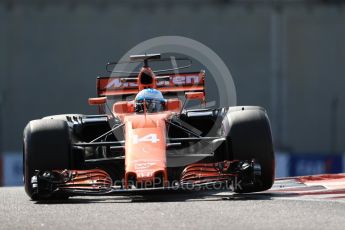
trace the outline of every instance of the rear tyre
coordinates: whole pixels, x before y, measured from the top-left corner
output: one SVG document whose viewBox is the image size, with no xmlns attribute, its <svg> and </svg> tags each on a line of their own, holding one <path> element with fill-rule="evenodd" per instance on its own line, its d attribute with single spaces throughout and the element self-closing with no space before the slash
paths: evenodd
<svg viewBox="0 0 345 230">
<path fill-rule="evenodd" d="M 55 170 L 72 169 L 71 140 L 69 129 L 67 122 L 62 120 L 48 119 L 42 119 L 40 120 L 36 120 L 30 121 L 24 130 L 23 148 L 24 184 L 26 193 L 34 200 L 40 199 L 34 193 L 31 184 L 31 177 L 35 174 L 35 170 Z"/>
<path fill-rule="evenodd" d="M 243 193 L 263 191 L 271 188 L 274 182 L 275 164 L 275 159 L 269 120 L 264 109 L 260 107 L 250 106 L 243 106 L 239 107 L 231 107 L 225 117 L 222 125 L 224 134 L 226 134 L 228 138 L 228 148 L 230 153 L 226 154 L 230 158 L 237 160 L 245 160 L 249 161 L 253 159 L 261 165 L 261 176 L 257 176 L 258 183 L 250 186 L 244 185 L 237 187 L 235 185 L 235 192 L 239 193 Z"/>
</svg>

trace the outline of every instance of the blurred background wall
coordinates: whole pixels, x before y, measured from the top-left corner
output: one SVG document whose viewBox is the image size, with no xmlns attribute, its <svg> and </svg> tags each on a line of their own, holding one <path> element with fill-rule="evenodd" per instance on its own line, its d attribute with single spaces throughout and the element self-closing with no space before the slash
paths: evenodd
<svg viewBox="0 0 345 230">
<path fill-rule="evenodd" d="M 28 121 L 48 115 L 64 113 L 92 113 L 96 111 L 87 105 L 87 98 L 95 95 L 95 79 L 97 75 L 104 75 L 104 64 L 109 61 L 118 59 L 128 50 L 144 40 L 163 35 L 177 35 L 191 38 L 203 43 L 212 49 L 221 57 L 231 70 L 237 89 L 238 104 L 259 105 L 266 108 L 271 119 L 276 151 L 281 152 L 313 154 L 336 154 L 343 153 L 345 149 L 345 8 L 343 0 L 279 0 L 155 0 L 145 1 L 137 0 L 117 1 L 103 0 L 99 1 L 7 0 L 0 0 L 0 150 L 2 154 L 20 153 L 22 146 L 22 131 Z"/>
</svg>

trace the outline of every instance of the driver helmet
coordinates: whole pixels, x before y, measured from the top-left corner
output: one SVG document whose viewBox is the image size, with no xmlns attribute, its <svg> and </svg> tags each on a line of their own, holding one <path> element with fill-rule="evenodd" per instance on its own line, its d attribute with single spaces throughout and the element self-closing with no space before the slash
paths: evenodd
<svg viewBox="0 0 345 230">
<path fill-rule="evenodd" d="M 157 112 L 164 111 L 166 106 L 166 101 L 163 96 L 161 92 L 158 90 L 150 88 L 149 88 L 141 90 L 136 96 L 135 99 L 135 110 L 137 113 L 141 113 L 145 111 L 143 110 L 146 109 L 146 112 L 151 113 Z M 146 106 L 144 108 L 144 102 Z"/>
</svg>

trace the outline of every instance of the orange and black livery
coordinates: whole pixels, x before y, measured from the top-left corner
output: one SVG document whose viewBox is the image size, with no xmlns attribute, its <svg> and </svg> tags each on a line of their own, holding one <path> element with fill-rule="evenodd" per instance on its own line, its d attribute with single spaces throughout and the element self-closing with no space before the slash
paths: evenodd
<svg viewBox="0 0 345 230">
<path fill-rule="evenodd" d="M 206 71 L 190 72 L 177 72 L 191 66 L 192 61 L 187 58 L 174 58 L 174 62 L 183 62 L 188 64 L 167 69 L 154 69 L 150 63 L 170 62 L 171 58 L 164 58 L 159 54 L 132 55 L 127 62 L 108 63 L 107 69 L 112 66 L 138 64 L 142 63 L 141 69 L 137 71 L 110 70 L 111 77 L 97 77 L 97 98 L 89 98 L 89 104 L 98 106 L 99 114 L 91 115 L 69 114 L 51 116 L 31 121 L 25 127 L 23 140 L 24 180 L 26 193 L 34 200 L 67 198 L 71 196 L 90 195 L 112 195 L 155 190 L 215 188 L 231 189 L 237 192 L 253 192 L 266 190 L 271 187 L 274 179 L 274 154 L 269 120 L 264 109 L 256 106 L 242 106 L 215 108 L 208 108 L 205 91 L 206 81 Z M 187 108 L 192 100 L 193 108 Z M 119 72 L 122 76 L 113 76 Z"/>
</svg>

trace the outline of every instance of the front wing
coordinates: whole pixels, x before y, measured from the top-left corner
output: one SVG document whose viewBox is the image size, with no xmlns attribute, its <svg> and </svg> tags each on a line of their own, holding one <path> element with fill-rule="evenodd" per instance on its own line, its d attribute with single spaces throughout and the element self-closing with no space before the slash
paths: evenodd
<svg viewBox="0 0 345 230">
<path fill-rule="evenodd" d="M 123 183 L 119 185 L 114 185 L 110 176 L 104 171 L 100 169 L 84 170 L 65 170 L 37 171 L 31 180 L 31 185 L 34 191 L 34 198 L 38 200 L 43 199 L 50 199 L 73 196 L 102 196 L 134 194 L 143 194 L 148 192 L 161 191 L 194 190 L 192 191 L 218 189 L 239 190 L 243 186 L 257 186 L 258 182 L 257 177 L 261 175 L 261 170 L 260 165 L 253 160 L 252 162 L 244 161 L 226 161 L 214 163 L 200 163 L 188 165 L 182 172 L 179 180 L 170 182 L 163 187 L 156 187 L 154 183 L 146 184 L 133 184 L 128 187 L 124 187 Z"/>
</svg>

